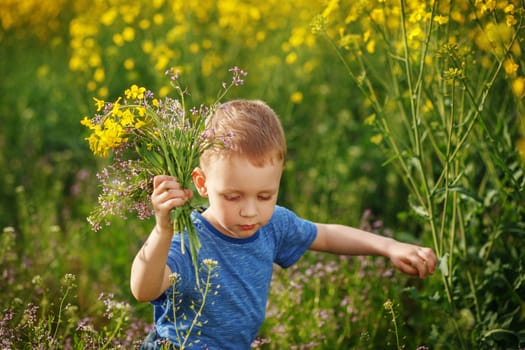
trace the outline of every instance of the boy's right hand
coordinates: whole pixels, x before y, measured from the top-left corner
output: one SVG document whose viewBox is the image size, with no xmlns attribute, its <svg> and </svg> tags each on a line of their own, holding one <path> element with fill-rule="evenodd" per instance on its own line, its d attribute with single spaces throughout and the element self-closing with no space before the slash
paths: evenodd
<svg viewBox="0 0 525 350">
<path fill-rule="evenodd" d="M 151 201 L 155 214 L 156 222 L 158 229 L 164 232 L 172 232 L 173 230 L 170 215 L 172 209 L 183 205 L 192 198 L 193 194 L 191 190 L 182 188 L 175 177 L 167 175 L 159 175 L 154 177 L 153 182 L 153 191 L 151 197 Z"/>
</svg>

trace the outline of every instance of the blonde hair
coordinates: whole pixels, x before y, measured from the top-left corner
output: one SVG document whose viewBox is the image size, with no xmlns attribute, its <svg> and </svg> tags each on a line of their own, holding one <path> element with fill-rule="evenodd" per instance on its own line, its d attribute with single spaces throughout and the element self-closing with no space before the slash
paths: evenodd
<svg viewBox="0 0 525 350">
<path fill-rule="evenodd" d="M 284 164 L 287 150 L 285 136 L 277 114 L 264 102 L 259 100 L 233 100 L 218 107 L 213 116 L 208 120 L 207 129 L 218 138 L 223 138 L 223 146 L 214 146 L 204 152 L 201 158 L 201 163 L 206 163 L 214 156 L 220 156 L 241 155 L 248 158 L 254 164 L 259 166 L 269 162 L 278 161 Z"/>
</svg>

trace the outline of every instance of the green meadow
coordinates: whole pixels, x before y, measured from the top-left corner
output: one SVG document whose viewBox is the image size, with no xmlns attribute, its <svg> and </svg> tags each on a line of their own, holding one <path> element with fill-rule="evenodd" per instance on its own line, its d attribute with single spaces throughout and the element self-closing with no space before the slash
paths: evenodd
<svg viewBox="0 0 525 350">
<path fill-rule="evenodd" d="M 153 323 L 152 307 L 133 299 L 128 285 L 132 259 L 153 227 L 153 219 L 115 217 L 95 233 L 86 219 L 97 205 L 101 189 L 97 174 L 109 161 L 93 155 L 86 140 L 89 132 L 79 121 L 97 114 L 97 100 L 116 101 L 131 84 L 143 85 L 160 96 L 176 96 L 164 73 L 171 67 L 179 71 L 194 106 L 213 102 L 231 67 L 237 66 L 248 72 L 243 85 L 229 92 L 225 99 L 254 98 L 265 100 L 279 115 L 287 136 L 288 154 L 278 202 L 312 221 L 341 223 L 433 248 L 440 260 L 435 275 L 423 280 L 395 271 L 389 261 L 378 257 L 341 257 L 309 252 L 295 265 L 285 270 L 276 268 L 265 320 L 253 349 L 525 349 L 525 83 L 525 6 L 522 0 L 329 1 L 325 0 L 268 1 L 98 0 L 2 0 L 0 4 L 0 349 L 137 349 Z"/>
</svg>

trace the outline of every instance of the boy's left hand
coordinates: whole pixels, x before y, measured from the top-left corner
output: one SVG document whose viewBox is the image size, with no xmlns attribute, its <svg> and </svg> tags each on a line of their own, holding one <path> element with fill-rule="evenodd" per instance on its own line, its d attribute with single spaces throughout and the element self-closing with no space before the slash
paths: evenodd
<svg viewBox="0 0 525 350">
<path fill-rule="evenodd" d="M 425 278 L 428 274 L 432 275 L 436 269 L 437 263 L 437 257 L 432 249 L 415 245 L 399 242 L 396 241 L 389 250 L 389 257 L 396 268 L 409 275 L 418 275 L 421 279 Z"/>
</svg>

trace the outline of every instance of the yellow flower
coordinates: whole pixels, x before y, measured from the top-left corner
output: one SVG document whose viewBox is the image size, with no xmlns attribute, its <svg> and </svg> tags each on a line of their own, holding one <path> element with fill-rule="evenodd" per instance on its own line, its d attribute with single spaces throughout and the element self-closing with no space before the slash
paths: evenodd
<svg viewBox="0 0 525 350">
<path fill-rule="evenodd" d="M 168 95 L 171 90 L 172 89 L 168 86 L 165 86 L 161 87 L 159 91 L 159 95 L 160 97 L 164 97 Z"/>
<path fill-rule="evenodd" d="M 423 3 L 419 3 L 409 17 L 409 22 L 414 23 L 419 23 L 423 21 L 427 21 L 430 17 L 431 13 L 426 10 L 426 5 Z"/>
<path fill-rule="evenodd" d="M 169 58 L 166 54 L 162 54 L 162 53 L 157 57 L 157 61 L 155 65 L 155 70 L 160 71 L 161 71 L 165 70 L 169 63 Z"/>
<path fill-rule="evenodd" d="M 424 112 L 428 112 L 433 110 L 434 108 L 431 100 L 429 99 L 428 98 L 425 102 L 425 103 L 422 109 Z"/>
<path fill-rule="evenodd" d="M 138 99 L 140 100 L 144 98 L 144 94 L 147 88 L 143 87 L 139 87 L 135 84 L 133 84 L 130 88 L 125 90 L 125 93 L 126 99 L 131 99 L 133 100 Z"/>
<path fill-rule="evenodd" d="M 105 72 L 103 68 L 97 68 L 94 73 L 93 79 L 97 82 L 100 82 L 104 81 L 105 77 Z"/>
<path fill-rule="evenodd" d="M 95 155 L 102 157 L 106 157 L 111 149 L 117 147 L 127 139 L 123 138 L 124 130 L 121 125 L 110 119 L 106 119 L 103 124 L 103 128 L 101 125 L 94 125 L 86 116 L 81 122 L 81 124 L 86 126 L 94 132 L 85 139 L 89 142 L 90 148 Z"/>
<path fill-rule="evenodd" d="M 440 25 L 443 25 L 448 23 L 448 17 L 440 15 L 433 17 L 433 20 Z"/>
<path fill-rule="evenodd" d="M 292 31 L 291 38 L 290 36 L 289 42 L 292 47 L 297 47 L 301 46 L 304 42 L 305 40 L 306 30 L 303 28 L 293 28 Z"/>
<path fill-rule="evenodd" d="M 69 63 L 69 68 L 73 71 L 75 71 L 82 70 L 85 66 L 83 59 L 77 55 L 74 55 L 70 58 Z"/>
<path fill-rule="evenodd" d="M 330 14 L 338 9 L 339 5 L 339 1 L 337 0 L 330 0 L 327 6 L 324 10 L 322 14 L 322 16 L 326 18 L 329 17 Z"/>
<path fill-rule="evenodd" d="M 42 79 L 43 78 L 45 78 L 48 74 L 50 70 L 49 66 L 44 64 L 39 67 L 37 71 L 37 76 Z"/>
<path fill-rule="evenodd" d="M 447 80 L 452 80 L 463 79 L 464 77 L 464 73 L 462 69 L 452 67 L 450 68 L 444 72 L 444 79 Z"/>
<path fill-rule="evenodd" d="M 146 113 L 146 109 L 143 107 L 137 107 L 135 108 L 139 115 L 139 116 L 144 117 Z"/>
<path fill-rule="evenodd" d="M 199 44 L 197 43 L 191 43 L 189 47 L 189 51 L 194 54 L 197 54 L 199 52 L 200 48 Z"/>
<path fill-rule="evenodd" d="M 424 37 L 424 33 L 419 26 L 414 26 L 412 30 L 409 30 L 408 34 L 407 36 L 409 41 L 413 41 L 416 39 L 421 39 Z"/>
<path fill-rule="evenodd" d="M 150 28 L 151 24 L 149 20 L 147 19 L 141 19 L 143 20 L 139 21 L 139 28 L 143 30 L 146 30 Z"/>
<path fill-rule="evenodd" d="M 162 14 L 157 14 L 159 13 L 155 14 L 153 18 L 153 22 L 157 25 L 161 25 L 164 21 L 164 18 Z"/>
<path fill-rule="evenodd" d="M 255 36 L 256 41 L 259 42 L 263 42 L 266 38 L 266 33 L 263 31 L 258 31 Z"/>
<path fill-rule="evenodd" d="M 511 58 L 507 58 L 503 64 L 503 68 L 505 69 L 505 73 L 507 73 L 507 75 L 513 75 L 518 71 L 519 65 Z"/>
<path fill-rule="evenodd" d="M 515 12 L 515 8 L 514 4 L 507 4 L 509 5 L 505 6 L 504 11 L 506 13 L 514 14 L 513 13 Z"/>
<path fill-rule="evenodd" d="M 112 39 L 115 44 L 116 45 L 120 47 L 124 45 L 124 39 L 122 35 L 118 33 L 116 34 L 114 34 Z"/>
<path fill-rule="evenodd" d="M 301 103 L 303 99 L 303 95 L 302 92 L 297 91 L 292 94 L 290 98 L 291 102 L 295 104 L 299 104 Z"/>
<path fill-rule="evenodd" d="M 384 12 L 385 11 L 381 8 L 382 9 L 375 9 L 371 11 L 370 17 L 374 23 L 375 22 L 377 24 L 383 24 L 385 19 Z"/>
<path fill-rule="evenodd" d="M 163 6 L 164 2 L 164 0 L 154 0 L 152 3 L 153 8 L 158 9 Z"/>
<path fill-rule="evenodd" d="M 154 46 L 153 42 L 149 40 L 146 40 L 142 42 L 141 47 L 144 53 L 148 54 L 152 52 L 154 48 Z"/>
<path fill-rule="evenodd" d="M 109 94 L 109 90 L 107 86 L 103 86 L 98 89 L 98 95 L 102 97 L 107 97 Z"/>
<path fill-rule="evenodd" d="M 521 97 L 524 94 L 525 90 L 525 78 L 523 77 L 517 77 L 512 83 L 512 90 L 513 94 L 517 97 Z"/>
<path fill-rule="evenodd" d="M 92 67 L 98 67 L 102 65 L 101 62 L 102 62 L 101 57 L 98 53 L 93 52 L 89 55 L 88 62 L 89 66 Z"/>
<path fill-rule="evenodd" d="M 507 75 L 512 75 L 516 73 L 519 67 L 518 64 L 516 64 L 512 58 L 510 58 L 505 60 L 503 65 L 504 67 L 504 69 Z"/>
<path fill-rule="evenodd" d="M 103 124 L 104 128 L 99 130 L 96 134 L 99 139 L 96 145 L 96 153 L 104 157 L 108 154 L 109 150 L 113 149 L 117 147 L 123 142 L 127 141 L 124 137 L 125 132 L 120 124 L 111 119 L 106 119 Z"/>
<path fill-rule="evenodd" d="M 371 142 L 377 145 L 378 145 L 382 142 L 383 136 L 382 134 L 377 134 L 373 136 L 370 139 Z"/>
<path fill-rule="evenodd" d="M 512 15 L 507 15 L 506 18 L 506 22 L 507 26 L 511 27 L 512 26 L 516 25 L 518 22 L 516 18 Z"/>
<path fill-rule="evenodd" d="M 133 70 L 135 66 L 135 63 L 133 59 L 131 58 L 129 58 L 125 60 L 123 64 L 126 70 Z"/>
<path fill-rule="evenodd" d="M 327 18 L 320 14 L 315 17 L 311 23 L 311 29 L 312 33 L 317 34 L 324 32 L 326 30 L 327 22 Z"/>
<path fill-rule="evenodd" d="M 295 52 L 291 52 L 286 56 L 285 60 L 287 64 L 292 64 L 296 62 L 297 60 L 297 54 Z"/>
<path fill-rule="evenodd" d="M 115 116 L 119 116 L 121 112 L 120 111 L 120 103 L 121 97 L 119 97 L 115 102 L 112 109 L 111 114 Z"/>
<path fill-rule="evenodd" d="M 134 124 L 134 116 L 132 112 L 128 109 L 127 109 L 123 111 L 121 118 L 120 124 L 124 127 L 129 126 Z"/>
<path fill-rule="evenodd" d="M 370 30 L 368 30 L 364 32 L 363 35 L 363 41 L 366 42 L 368 41 L 371 36 L 371 34 Z"/>
<path fill-rule="evenodd" d="M 93 129 L 94 127 L 92 122 L 86 115 L 81 121 L 81 125 L 83 125 L 89 128 L 89 129 Z"/>
<path fill-rule="evenodd" d="M 364 124 L 367 125 L 374 125 L 376 118 L 376 114 L 374 113 L 372 114 L 366 118 L 365 117 Z"/>
<path fill-rule="evenodd" d="M 94 97 L 93 98 L 93 99 L 95 102 L 97 108 L 97 112 L 101 111 L 104 107 L 105 103 L 103 100 L 98 99 Z"/>
<path fill-rule="evenodd" d="M 373 54 L 375 51 L 375 39 L 374 41 L 373 39 L 369 41 L 366 45 L 366 51 L 371 54 Z"/>
<path fill-rule="evenodd" d="M 118 15 L 117 10 L 114 8 L 109 8 L 100 18 L 100 22 L 107 26 L 111 26 L 114 22 Z"/>
<path fill-rule="evenodd" d="M 208 49 L 212 48 L 213 44 L 213 41 L 208 39 L 203 39 L 202 44 L 201 44 L 203 48 L 204 49 Z"/>
<path fill-rule="evenodd" d="M 485 2 L 478 1 L 477 0 L 475 4 L 480 10 L 482 15 L 483 14 L 489 12 L 493 12 L 496 6 L 496 1 L 494 0 L 489 0 Z"/>
<path fill-rule="evenodd" d="M 134 40 L 135 36 L 135 32 L 134 28 L 130 27 L 126 27 L 122 33 L 122 36 L 123 40 L 130 42 Z"/>
<path fill-rule="evenodd" d="M 520 157 L 523 162 L 525 162 L 525 137 L 522 137 L 517 141 L 516 146 L 517 150 Z"/>
</svg>

